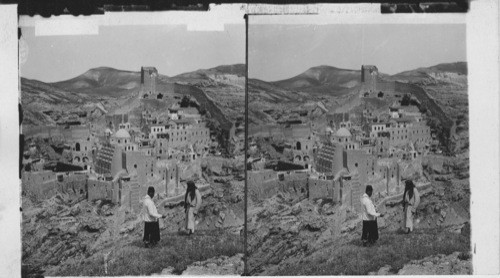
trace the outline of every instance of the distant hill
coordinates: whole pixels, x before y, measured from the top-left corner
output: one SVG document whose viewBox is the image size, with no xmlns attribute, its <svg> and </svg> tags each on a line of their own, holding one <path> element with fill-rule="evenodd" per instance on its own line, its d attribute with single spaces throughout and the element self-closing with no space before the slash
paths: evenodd
<svg viewBox="0 0 500 278">
<path fill-rule="evenodd" d="M 246 68 L 245 64 L 236 64 L 232 65 L 223 65 L 208 69 L 201 69 L 191 72 L 184 73 L 177 75 L 173 77 L 174 79 L 191 78 L 203 78 L 209 75 L 218 74 L 230 74 L 242 77 L 246 77 Z"/>
<path fill-rule="evenodd" d="M 406 82 L 429 84 L 432 83 L 449 83 L 459 85 L 467 85 L 467 75 L 468 71 L 466 62 L 457 62 L 455 63 L 446 63 L 440 64 L 433 66 L 424 68 L 424 67 L 402 72 L 391 76 L 386 79 L 390 80 Z"/>
<path fill-rule="evenodd" d="M 50 110 L 56 111 L 73 110 L 91 100 L 88 95 L 70 91 L 64 90 L 46 83 L 40 81 L 21 78 L 21 102 L 23 106 L 23 113 L 24 115 L 23 124 L 28 125 L 52 125 L 56 123 L 51 117 L 43 113 L 43 111 Z"/>
<path fill-rule="evenodd" d="M 291 78 L 271 83 L 279 87 L 291 90 L 295 90 L 313 93 L 324 94 L 341 95 L 347 93 L 352 88 L 360 84 L 360 77 L 361 75 L 360 70 L 352 70 L 336 68 L 336 67 L 321 65 L 323 66 L 314 67 L 307 70 L 301 74 Z"/>
<path fill-rule="evenodd" d="M 66 90 L 58 87 L 51 84 L 25 78 L 21 78 L 22 102 L 24 104 L 29 104 L 32 102 L 44 103 L 57 105 L 66 104 L 71 104 L 82 103 L 90 98 L 85 94 L 78 93 L 71 90 Z"/>
<path fill-rule="evenodd" d="M 268 82 L 257 79 L 249 79 L 248 82 L 249 83 L 250 99 L 258 98 L 259 99 L 266 99 L 270 102 L 277 103 L 300 101 L 304 98 L 308 98 L 308 93 L 301 93 L 285 88 L 278 86 L 273 83 Z"/>
<path fill-rule="evenodd" d="M 238 76 L 245 77 L 246 75 L 246 65 L 244 64 L 235 64 L 233 65 L 222 65 L 211 69 L 211 71 L 215 71 L 219 73 L 228 74 L 233 74 Z"/>
<path fill-rule="evenodd" d="M 119 97 L 138 90 L 140 85 L 140 72 L 125 71 L 107 67 L 101 67 L 88 70 L 88 71 L 74 78 L 64 81 L 53 83 L 51 85 L 64 90 L 77 92 L 95 96 L 110 97 Z"/>
<path fill-rule="evenodd" d="M 235 64 L 233 65 L 226 65 L 218 66 L 214 68 L 206 69 L 201 69 L 191 72 L 183 73 L 175 76 L 171 78 L 171 82 L 179 82 L 193 84 L 216 85 L 216 83 L 229 83 L 232 85 L 237 85 L 244 86 L 244 79 L 246 76 L 246 66 L 243 64 Z"/>
<path fill-rule="evenodd" d="M 140 99 L 137 94 L 140 88 L 140 72 L 125 71 L 107 67 L 100 67 L 91 69 L 80 75 L 68 80 L 52 83 L 46 83 L 39 81 L 21 78 L 21 93 L 25 119 L 25 123 L 36 126 L 41 125 L 52 125 L 66 113 L 84 110 L 94 110 L 100 104 L 101 111 L 110 111 L 110 113 L 130 113 L 142 107 L 157 106 L 157 102 L 150 100 L 145 102 Z M 204 103 L 213 116 L 223 124 L 227 125 L 226 118 L 230 112 L 240 115 L 243 107 L 243 102 L 246 66 L 242 64 L 217 66 L 213 68 L 180 74 L 174 78 L 159 74 L 157 85 L 158 91 L 178 94 L 169 101 L 176 101 L 175 97 L 186 94 L 191 95 L 197 99 L 199 103 Z M 198 92 L 195 87 L 203 88 L 203 93 Z M 234 122 L 235 115 L 230 118 Z M 178 89 L 188 87 L 189 89 Z"/>
</svg>

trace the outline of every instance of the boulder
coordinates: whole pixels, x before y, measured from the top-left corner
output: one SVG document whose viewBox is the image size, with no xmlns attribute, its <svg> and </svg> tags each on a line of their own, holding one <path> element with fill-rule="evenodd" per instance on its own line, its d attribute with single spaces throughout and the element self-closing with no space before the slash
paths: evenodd
<svg viewBox="0 0 500 278">
<path fill-rule="evenodd" d="M 304 220 L 304 227 L 310 231 L 316 232 L 317 231 L 321 231 L 325 226 L 325 221 L 320 217 L 316 217 L 312 215 L 309 215 L 311 216 L 305 219 Z"/>
</svg>

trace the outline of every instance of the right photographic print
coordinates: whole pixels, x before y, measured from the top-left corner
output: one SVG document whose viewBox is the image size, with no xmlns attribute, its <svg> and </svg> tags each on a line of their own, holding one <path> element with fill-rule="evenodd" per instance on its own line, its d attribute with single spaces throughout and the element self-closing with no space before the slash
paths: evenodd
<svg viewBox="0 0 500 278">
<path fill-rule="evenodd" d="M 275 16 L 249 16 L 248 27 L 248 134 L 247 175 L 248 197 L 247 213 L 248 275 L 463 275 L 472 274 L 470 210 L 468 73 L 466 43 L 466 24 L 292 24 Z"/>
</svg>

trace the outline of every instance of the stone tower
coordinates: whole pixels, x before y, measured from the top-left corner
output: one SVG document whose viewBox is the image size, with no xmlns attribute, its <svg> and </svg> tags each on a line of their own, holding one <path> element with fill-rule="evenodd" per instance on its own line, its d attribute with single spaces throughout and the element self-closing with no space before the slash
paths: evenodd
<svg viewBox="0 0 500 278">
<path fill-rule="evenodd" d="M 141 97 L 145 95 L 156 95 L 156 85 L 158 74 L 158 70 L 154 67 L 141 67 L 141 75 L 140 92 Z"/>
<path fill-rule="evenodd" d="M 378 71 L 377 67 L 372 65 L 362 65 L 361 70 L 361 82 L 365 92 L 376 92 L 377 88 L 377 85 Z"/>
</svg>

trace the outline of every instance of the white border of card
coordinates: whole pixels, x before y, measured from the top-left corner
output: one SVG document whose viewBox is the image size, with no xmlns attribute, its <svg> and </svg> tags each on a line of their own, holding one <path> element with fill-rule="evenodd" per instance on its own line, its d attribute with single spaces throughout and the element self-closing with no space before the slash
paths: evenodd
<svg viewBox="0 0 500 278">
<path fill-rule="evenodd" d="M 52 34 L 57 31 L 64 32 L 96 32 L 98 25 L 137 24 L 188 24 L 193 30 L 219 28 L 225 23 L 240 23 L 248 10 L 252 13 L 294 14 L 280 16 L 270 15 L 265 19 L 258 19 L 270 22 L 312 24 L 358 24 L 379 23 L 387 24 L 404 23 L 415 24 L 428 23 L 465 23 L 467 31 L 467 57 L 469 77 L 471 190 L 471 213 L 474 274 L 481 275 L 499 274 L 500 252 L 499 239 L 499 169 L 499 134 L 499 59 L 498 45 L 499 33 L 498 22 L 499 4 L 494 0 L 471 1 L 469 13 L 465 14 L 380 14 L 378 4 L 340 5 L 296 5 L 292 7 L 281 7 L 277 5 L 212 5 L 209 12 L 194 12 L 117 13 L 77 18 L 70 16 L 62 16 L 57 19 L 49 19 L 21 17 L 18 22 L 17 5 L 0 5 L 0 62 L 0 83 L 2 87 L 0 94 L 0 163 L 0 174 L 2 178 L 0 200 L 0 247 L 0 277 L 21 277 L 20 189 L 20 181 L 18 177 L 18 110 L 19 92 L 17 28 L 19 24 L 25 26 L 38 26 L 40 34 Z M 59 28 L 62 24 L 73 24 L 73 28 Z M 316 15 L 296 15 L 299 13 L 316 13 Z"/>
</svg>

